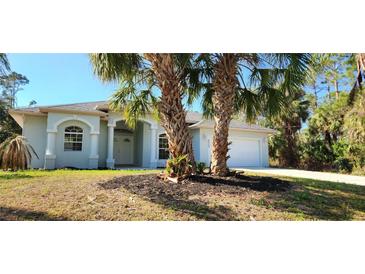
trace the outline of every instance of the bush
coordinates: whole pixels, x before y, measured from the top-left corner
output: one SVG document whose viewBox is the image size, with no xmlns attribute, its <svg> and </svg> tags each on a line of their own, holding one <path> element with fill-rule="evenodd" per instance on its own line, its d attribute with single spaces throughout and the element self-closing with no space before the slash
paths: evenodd
<svg viewBox="0 0 365 274">
<path fill-rule="evenodd" d="M 167 175 L 171 177 L 178 177 L 178 178 L 182 177 L 185 173 L 185 171 L 186 169 L 192 167 L 190 166 L 187 160 L 188 155 L 186 154 L 187 155 L 183 155 L 173 158 L 172 158 L 167 161 L 166 170 Z"/>
<path fill-rule="evenodd" d="M 351 173 L 353 168 L 353 164 L 352 163 L 349 159 L 343 157 L 339 157 L 341 158 L 336 159 L 334 163 L 336 169 L 343 172 Z"/>
<path fill-rule="evenodd" d="M 313 170 L 321 170 L 332 165 L 334 158 L 333 153 L 331 150 L 319 136 L 311 136 L 307 131 L 303 136 L 300 144 L 301 164 L 301 168 Z"/>
<path fill-rule="evenodd" d="M 199 174 L 203 174 L 205 169 L 206 169 L 206 164 L 203 162 L 196 162 L 196 173 Z"/>
</svg>

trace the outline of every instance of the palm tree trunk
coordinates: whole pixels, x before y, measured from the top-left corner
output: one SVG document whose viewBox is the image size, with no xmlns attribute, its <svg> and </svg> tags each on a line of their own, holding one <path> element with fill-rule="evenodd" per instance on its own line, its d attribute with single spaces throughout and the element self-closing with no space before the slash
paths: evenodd
<svg viewBox="0 0 365 274">
<path fill-rule="evenodd" d="M 335 85 L 336 99 L 337 101 L 339 98 L 339 91 L 338 82 L 339 81 L 335 80 Z"/>
<path fill-rule="evenodd" d="M 357 76 L 354 84 L 349 94 L 348 101 L 348 106 L 352 106 L 354 102 L 355 98 L 356 92 L 359 88 L 361 89 L 363 79 L 365 70 L 365 53 L 359 53 L 355 55 L 355 57 L 357 68 Z"/>
<path fill-rule="evenodd" d="M 144 54 L 145 58 L 150 62 L 157 80 L 157 83 L 161 91 L 161 99 L 158 106 L 160 122 L 165 130 L 168 139 L 170 155 L 175 158 L 183 155 L 187 155 L 188 162 L 185 168 L 185 175 L 188 175 L 195 171 L 195 163 L 192 146 L 192 138 L 186 122 L 186 114 L 182 102 L 183 88 L 180 77 L 179 72 L 174 64 L 171 54 Z"/>
<path fill-rule="evenodd" d="M 317 88 L 316 84 L 313 84 L 313 87 L 315 99 L 314 105 L 316 110 L 318 107 L 318 95 Z"/>
<path fill-rule="evenodd" d="M 214 127 L 214 131 L 212 147 L 211 166 L 211 171 L 213 175 L 222 176 L 226 176 L 228 172 L 227 163 L 228 145 L 229 147 L 228 139 L 229 127 L 234 111 L 235 88 L 237 87 L 237 56 L 234 54 L 221 54 L 214 68 L 213 87 L 213 93 L 212 98 L 215 124 Z"/>
</svg>

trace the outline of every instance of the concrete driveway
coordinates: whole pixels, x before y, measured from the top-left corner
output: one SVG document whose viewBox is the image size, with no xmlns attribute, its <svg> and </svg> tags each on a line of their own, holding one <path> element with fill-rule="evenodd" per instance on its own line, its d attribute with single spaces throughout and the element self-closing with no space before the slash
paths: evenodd
<svg viewBox="0 0 365 274">
<path fill-rule="evenodd" d="M 357 176 L 341 174 L 324 172 L 307 171 L 303 170 L 293 169 L 269 168 L 234 168 L 237 170 L 249 171 L 274 175 L 302 178 L 313 179 L 325 181 L 339 182 L 342 183 L 353 184 L 365 186 L 365 176 Z"/>
</svg>

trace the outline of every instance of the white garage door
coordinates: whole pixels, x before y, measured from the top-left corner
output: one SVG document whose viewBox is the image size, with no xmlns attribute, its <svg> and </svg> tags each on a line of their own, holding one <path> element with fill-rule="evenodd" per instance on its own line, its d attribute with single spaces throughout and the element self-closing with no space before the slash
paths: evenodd
<svg viewBox="0 0 365 274">
<path fill-rule="evenodd" d="M 260 161 L 260 141 L 256 139 L 234 138 L 231 139 L 232 144 L 230 145 L 230 149 L 228 153 L 231 156 L 228 160 L 228 167 L 239 167 L 248 166 L 255 167 L 261 166 Z"/>
</svg>

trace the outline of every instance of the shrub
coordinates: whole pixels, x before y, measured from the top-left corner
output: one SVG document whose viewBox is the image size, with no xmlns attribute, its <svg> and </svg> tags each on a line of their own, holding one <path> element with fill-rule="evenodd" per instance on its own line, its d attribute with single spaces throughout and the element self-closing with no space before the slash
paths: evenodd
<svg viewBox="0 0 365 274">
<path fill-rule="evenodd" d="M 196 162 L 196 173 L 199 174 L 203 174 L 205 169 L 206 169 L 206 164 L 203 162 Z"/>
<path fill-rule="evenodd" d="M 352 163 L 348 158 L 340 157 L 335 160 L 334 164 L 337 170 L 344 172 L 351 173 L 353 168 L 353 164 Z"/>
<path fill-rule="evenodd" d="M 166 170 L 167 175 L 171 177 L 178 177 L 178 178 L 182 177 L 185 173 L 186 168 L 190 168 L 192 166 L 188 163 L 187 159 L 188 155 L 186 154 L 187 155 L 183 155 L 173 158 L 172 158 L 167 161 Z"/>
</svg>

